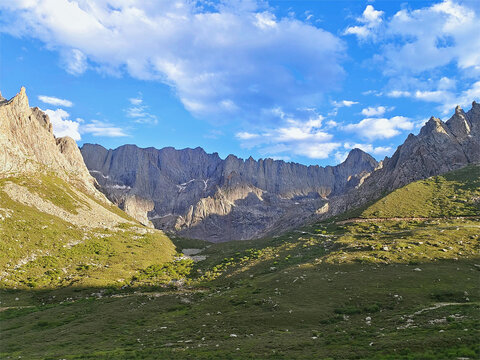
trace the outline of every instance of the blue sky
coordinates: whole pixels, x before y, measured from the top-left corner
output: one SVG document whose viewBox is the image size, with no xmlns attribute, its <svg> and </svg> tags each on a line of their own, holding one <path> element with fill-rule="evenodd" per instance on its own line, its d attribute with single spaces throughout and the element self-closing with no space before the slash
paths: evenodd
<svg viewBox="0 0 480 360">
<path fill-rule="evenodd" d="M 308 164 L 333 165 L 343 160 L 350 149 L 360 147 L 378 159 L 391 155 L 410 132 L 417 133 L 422 124 L 432 115 L 447 120 L 458 103 L 467 110 L 473 100 L 480 101 L 480 1 L 295 1 L 227 0 L 223 1 L 87 0 L 0 0 L 0 91 L 9 99 L 25 85 L 31 106 L 38 106 L 49 114 L 57 136 L 70 135 L 80 144 L 91 142 L 113 148 L 130 142 L 142 147 L 202 147 L 208 152 L 218 152 L 223 158 L 232 153 L 244 159 L 252 155 L 255 159 L 269 157 Z"/>
</svg>

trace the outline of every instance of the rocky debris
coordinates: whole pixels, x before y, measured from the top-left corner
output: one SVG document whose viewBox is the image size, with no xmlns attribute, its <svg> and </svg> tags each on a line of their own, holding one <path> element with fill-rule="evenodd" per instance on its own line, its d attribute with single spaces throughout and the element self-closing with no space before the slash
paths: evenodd
<svg viewBox="0 0 480 360">
<path fill-rule="evenodd" d="M 169 147 L 158 150 L 153 148 L 142 149 L 132 145 L 126 145 L 113 150 L 108 150 L 99 145 L 85 144 L 80 151 L 92 175 L 97 179 L 101 189 L 111 201 L 121 206 L 125 198 L 132 194 L 153 201 L 154 209 L 147 214 L 156 228 L 179 231 L 181 235 L 213 241 L 221 241 L 256 238 L 302 224 L 318 210 L 325 207 L 327 197 L 343 193 L 346 189 L 355 188 L 365 176 L 379 165 L 370 155 L 358 149 L 353 149 L 343 164 L 332 167 L 307 166 L 268 159 L 256 161 L 251 158 L 243 160 L 231 155 L 222 160 L 217 153 L 207 154 L 202 148 L 177 150 Z M 129 214 L 138 219 L 135 213 Z"/>
</svg>

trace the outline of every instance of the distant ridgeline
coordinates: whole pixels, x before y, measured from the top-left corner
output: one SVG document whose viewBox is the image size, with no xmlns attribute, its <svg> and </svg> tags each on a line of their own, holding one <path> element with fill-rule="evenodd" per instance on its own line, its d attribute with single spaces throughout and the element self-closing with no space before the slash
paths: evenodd
<svg viewBox="0 0 480 360">
<path fill-rule="evenodd" d="M 418 135 L 410 134 L 392 157 L 378 163 L 369 155 L 358 149 L 353 149 L 344 163 L 331 167 L 308 166 L 269 159 L 256 161 L 251 158 L 243 160 L 231 155 L 223 160 L 216 153 L 208 154 L 201 148 L 177 150 L 169 147 L 158 150 L 153 148 L 142 149 L 132 145 L 126 145 L 113 150 L 108 150 L 99 145 L 86 144 L 80 149 L 88 169 L 100 185 L 101 192 L 132 216 L 143 223 L 153 222 L 156 228 L 175 231 L 184 236 L 217 242 L 239 239 L 250 239 L 278 233 L 317 219 L 323 219 L 362 205 L 388 192 L 414 181 L 463 167 L 468 164 L 480 162 L 480 105 L 473 101 L 471 110 L 466 113 L 458 106 L 453 116 L 446 122 L 433 117 L 425 124 Z"/>
<path fill-rule="evenodd" d="M 358 149 L 353 150 L 342 164 L 332 167 L 307 166 L 268 159 L 256 161 L 251 158 L 243 160 L 231 155 L 222 160 L 217 153 L 207 154 L 202 148 L 177 150 L 170 148 L 156 149 L 152 148 L 142 149 L 132 145 L 126 145 L 113 150 L 107 150 L 99 145 L 86 144 L 80 149 L 91 174 L 96 178 L 106 196 L 132 216 L 139 219 L 148 217 L 157 228 L 179 231 L 184 236 L 216 241 L 257 238 L 275 230 L 281 230 L 300 225 L 309 217 L 324 206 L 328 197 L 354 187 L 360 183 L 362 177 L 373 171 L 378 164 L 371 156 Z"/>
</svg>

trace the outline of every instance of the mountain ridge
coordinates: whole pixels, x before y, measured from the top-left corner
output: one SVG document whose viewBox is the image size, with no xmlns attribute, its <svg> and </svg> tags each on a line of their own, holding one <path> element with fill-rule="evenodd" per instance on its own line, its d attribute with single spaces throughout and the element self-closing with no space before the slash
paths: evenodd
<svg viewBox="0 0 480 360">
<path fill-rule="evenodd" d="M 217 153 L 208 154 L 201 148 L 177 150 L 171 147 L 156 149 L 151 147 L 143 149 L 133 145 L 125 145 L 113 150 L 108 150 L 99 145 L 85 144 L 80 148 L 86 164 L 108 198 L 125 209 L 125 202 L 135 203 L 134 197 L 142 201 L 153 201 L 154 209 L 148 212 L 149 218 L 157 228 L 180 231 L 182 235 L 196 238 L 221 241 L 259 237 L 268 232 L 270 227 L 293 206 L 301 212 L 315 212 L 331 194 L 342 192 L 345 188 L 356 186 L 362 176 L 372 171 L 378 164 L 371 156 L 359 149 L 353 150 L 342 164 L 324 167 L 313 165 L 308 166 L 280 160 L 266 159 L 255 160 L 251 157 L 244 159 L 231 155 L 222 160 Z M 145 216 L 144 211 L 130 214 L 138 219 Z"/>
<path fill-rule="evenodd" d="M 409 134 L 403 144 L 399 146 L 391 158 L 387 157 L 379 163 L 368 154 L 359 149 L 352 149 L 343 163 L 333 166 L 304 165 L 272 159 L 242 159 L 230 154 L 222 160 L 217 153 L 207 154 L 201 147 L 178 150 L 171 147 L 156 149 L 152 147 L 142 149 L 133 144 L 107 150 L 100 145 L 84 144 L 80 150 L 87 166 L 100 185 L 101 190 L 115 203 L 124 208 L 127 202 L 133 205 L 130 215 L 138 219 L 143 218 L 153 222 L 157 228 L 175 231 L 184 236 L 214 241 L 255 238 L 280 232 L 319 218 L 323 219 L 343 212 L 372 200 L 385 193 L 419 179 L 441 174 L 468 164 L 480 162 L 480 107 L 474 100 L 471 110 L 466 113 L 458 106 L 453 116 L 446 122 L 432 116 L 421 129 L 418 135 Z M 148 206 L 135 206 L 137 199 L 144 204 L 149 201 Z"/>
</svg>

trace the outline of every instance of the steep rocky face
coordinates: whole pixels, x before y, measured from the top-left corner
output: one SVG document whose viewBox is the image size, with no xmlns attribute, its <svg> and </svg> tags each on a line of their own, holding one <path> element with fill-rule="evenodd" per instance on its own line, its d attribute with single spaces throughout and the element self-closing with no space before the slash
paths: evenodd
<svg viewBox="0 0 480 360">
<path fill-rule="evenodd" d="M 133 217 L 142 224 L 148 227 L 154 227 L 152 222 L 148 218 L 148 213 L 154 209 L 154 205 L 153 201 L 146 199 L 140 198 L 135 195 L 127 195 L 123 200 L 120 206 L 125 212 Z"/>
<path fill-rule="evenodd" d="M 10 176 L 20 173 L 35 173 L 39 171 L 49 171 L 70 182 L 75 182 L 90 193 L 100 198 L 105 197 L 94 188 L 95 180 L 91 177 L 84 163 L 80 152 L 74 140 L 68 137 L 56 138 L 53 133 L 49 117 L 38 108 L 30 108 L 25 89 L 22 87 L 20 92 L 10 100 L 6 100 L 0 95 L 0 176 Z"/>
<path fill-rule="evenodd" d="M 343 193 L 346 189 L 354 187 L 359 183 L 361 177 L 369 173 L 377 166 L 377 162 L 369 155 L 358 149 L 353 150 L 343 164 L 333 167 L 308 166 L 269 159 L 256 161 L 251 158 L 243 160 L 231 155 L 223 160 L 216 154 L 207 154 L 202 148 L 178 150 L 167 148 L 158 150 L 153 148 L 141 149 L 133 145 L 126 145 L 113 150 L 108 150 L 98 145 L 86 144 L 80 149 L 90 173 L 97 179 L 103 192 L 114 202 L 124 208 L 125 199 L 130 196 L 153 201 L 154 207 L 147 215 L 157 228 L 179 231 L 182 235 L 214 241 L 255 238 L 288 224 L 297 224 L 323 206 L 327 197 Z M 139 209 L 138 213 L 129 213 L 138 219 L 146 217 L 145 211 Z M 282 224 L 277 223 L 283 218 Z"/>
<path fill-rule="evenodd" d="M 371 174 L 365 179 L 363 184 L 356 189 L 350 191 L 344 195 L 331 199 L 330 204 L 330 211 L 321 216 L 326 217 L 340 213 L 350 208 L 361 205 L 368 201 L 379 197 L 383 193 L 391 191 L 414 181 L 445 173 L 462 167 L 468 164 L 480 163 L 480 105 L 474 101 L 471 109 L 466 114 L 459 106 L 455 110 L 454 115 L 446 122 L 434 117 L 430 118 L 417 135 L 410 134 L 405 141 L 396 151 L 391 158 L 386 158 L 382 163 L 382 167 Z"/>
</svg>

